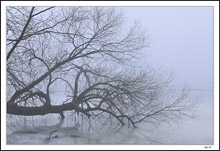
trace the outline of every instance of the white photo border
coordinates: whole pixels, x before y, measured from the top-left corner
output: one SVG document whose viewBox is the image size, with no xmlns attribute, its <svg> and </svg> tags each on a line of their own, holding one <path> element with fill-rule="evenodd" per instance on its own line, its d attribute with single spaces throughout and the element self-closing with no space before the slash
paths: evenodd
<svg viewBox="0 0 220 151">
<path fill-rule="evenodd" d="M 208 150 L 206 149 L 215 150 L 219 150 L 219 2 L 217 1 L 1 1 L 1 148 L 4 150 L 29 150 L 33 149 L 44 150 L 105 150 L 109 149 L 114 150 L 179 150 L 177 149 L 186 150 Z M 170 7 L 181 6 L 209 6 L 214 7 L 214 59 L 214 120 L 214 145 L 152 145 L 6 145 L 6 33 L 5 35 L 6 27 L 6 6 L 124 6 L 128 7 L 135 6 L 161 6 L 165 7 L 172 6 Z"/>
</svg>

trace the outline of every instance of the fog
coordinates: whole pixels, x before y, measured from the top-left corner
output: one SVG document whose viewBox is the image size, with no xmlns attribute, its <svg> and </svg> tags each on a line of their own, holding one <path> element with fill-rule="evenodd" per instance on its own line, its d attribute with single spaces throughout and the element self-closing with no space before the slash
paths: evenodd
<svg viewBox="0 0 220 151">
<path fill-rule="evenodd" d="M 147 29 L 146 36 L 149 37 L 150 43 L 149 47 L 144 52 L 139 64 L 144 67 L 146 63 L 156 69 L 163 68 L 169 72 L 173 72 L 175 77 L 174 82 L 176 86 L 180 84 L 186 84 L 191 90 L 190 97 L 198 99 L 199 103 L 195 109 L 196 113 L 196 117 L 192 119 L 190 118 L 185 118 L 173 123 L 154 123 L 144 122 L 137 124 L 137 129 L 127 125 L 122 127 L 115 121 L 104 121 L 105 124 L 95 123 L 95 121 L 89 121 L 80 114 L 76 115 L 71 112 L 66 113 L 66 117 L 63 125 L 55 125 L 59 123 L 59 115 L 55 114 L 51 114 L 43 116 L 26 117 L 22 116 L 13 116 L 7 115 L 7 144 L 134 144 L 179 145 L 210 145 L 214 143 L 214 130 L 213 105 L 214 101 L 213 96 L 213 7 L 124 7 L 123 11 L 127 20 L 125 21 L 128 25 L 135 20 L 139 22 L 143 29 Z M 56 98 L 56 100 L 63 100 L 64 87 L 58 86 L 59 87 L 50 98 Z M 91 122 L 92 127 L 89 126 Z M 55 129 L 57 131 L 52 133 Z"/>
</svg>

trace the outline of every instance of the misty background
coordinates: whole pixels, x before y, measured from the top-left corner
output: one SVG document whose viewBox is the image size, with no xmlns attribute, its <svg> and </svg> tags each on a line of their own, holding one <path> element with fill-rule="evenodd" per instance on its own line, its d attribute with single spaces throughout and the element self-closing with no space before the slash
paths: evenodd
<svg viewBox="0 0 220 151">
<path fill-rule="evenodd" d="M 213 90 L 213 19 L 213 7 L 126 7 L 125 10 L 126 17 L 131 21 L 135 20 L 139 21 L 144 29 L 147 29 L 147 33 L 151 42 L 150 47 L 147 53 L 147 58 L 142 61 L 147 61 L 156 68 L 159 66 L 162 66 L 168 69 L 174 70 L 177 81 L 187 82 L 193 89 Z"/>
<path fill-rule="evenodd" d="M 182 125 L 180 130 L 178 132 L 192 141 L 196 141 L 199 143 L 213 143 L 214 125 L 213 122 L 213 105 L 214 101 L 213 96 L 213 82 L 214 73 L 213 68 L 214 59 L 213 38 L 214 34 L 213 27 L 213 7 L 125 7 L 125 16 L 132 22 L 132 20 L 139 21 L 143 28 L 147 29 L 147 33 L 149 37 L 150 43 L 145 59 L 141 60 L 144 67 L 145 62 L 149 62 L 153 68 L 164 68 L 174 73 L 175 80 L 176 84 L 183 83 L 189 86 L 191 90 L 191 95 L 198 98 L 201 102 L 198 108 L 197 117 L 194 121 L 189 122 L 189 121 Z"/>
</svg>

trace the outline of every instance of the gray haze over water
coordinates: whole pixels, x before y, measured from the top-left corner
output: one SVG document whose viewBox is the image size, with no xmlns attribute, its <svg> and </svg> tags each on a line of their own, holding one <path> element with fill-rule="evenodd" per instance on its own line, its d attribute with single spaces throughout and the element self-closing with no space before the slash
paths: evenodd
<svg viewBox="0 0 220 151">
<path fill-rule="evenodd" d="M 198 116 L 195 120 L 184 126 L 178 131 L 181 133 L 197 140 L 201 139 L 200 142 L 205 140 L 209 137 L 213 142 L 213 105 L 214 101 L 213 92 L 213 61 L 214 54 L 213 45 L 213 7 L 125 7 L 126 17 L 130 20 L 137 20 L 147 31 L 151 44 L 147 51 L 146 59 L 142 59 L 143 65 L 146 60 L 151 65 L 156 68 L 161 66 L 171 71 L 174 71 L 175 81 L 177 83 L 186 83 L 192 90 L 192 96 L 200 98 L 201 103 L 198 109 Z"/>
<path fill-rule="evenodd" d="M 141 26 L 145 29 L 147 29 L 147 33 L 149 37 L 150 43 L 150 48 L 147 49 L 147 53 L 146 60 L 142 60 L 148 62 L 155 67 L 162 66 L 170 70 L 174 70 L 177 81 L 185 82 L 194 89 L 209 89 L 209 90 L 213 88 L 213 7 L 127 7 L 124 9 L 127 18 L 130 21 L 136 20 L 140 22 Z"/>
</svg>

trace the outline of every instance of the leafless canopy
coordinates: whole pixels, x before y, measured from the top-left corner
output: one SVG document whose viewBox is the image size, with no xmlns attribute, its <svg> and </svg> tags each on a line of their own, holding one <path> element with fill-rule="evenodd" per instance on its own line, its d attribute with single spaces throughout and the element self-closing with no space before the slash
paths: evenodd
<svg viewBox="0 0 220 151">
<path fill-rule="evenodd" d="M 146 48 L 146 41 L 145 34 L 136 23 L 129 28 L 124 22 L 122 11 L 117 8 L 103 7 L 7 7 L 7 113 L 9 114 L 30 116 L 35 115 L 44 115 L 50 113 L 58 113 L 62 115 L 64 111 L 74 110 L 86 115 L 89 118 L 104 114 L 109 114 L 123 124 L 127 121 L 135 127 L 136 124 L 144 120 L 151 121 L 167 121 L 179 119 L 182 116 L 191 116 L 190 112 L 193 106 L 192 102 L 186 100 L 188 92 L 185 90 L 176 92 L 170 89 L 171 78 L 163 72 L 158 72 L 147 67 L 143 70 L 135 68 L 131 65 L 135 58 L 137 62 L 138 55 L 140 51 Z M 51 93 L 53 89 L 58 88 L 56 83 L 65 84 L 67 93 L 65 100 L 55 100 L 51 99 Z M 61 103 L 55 105 L 54 101 Z"/>
</svg>

